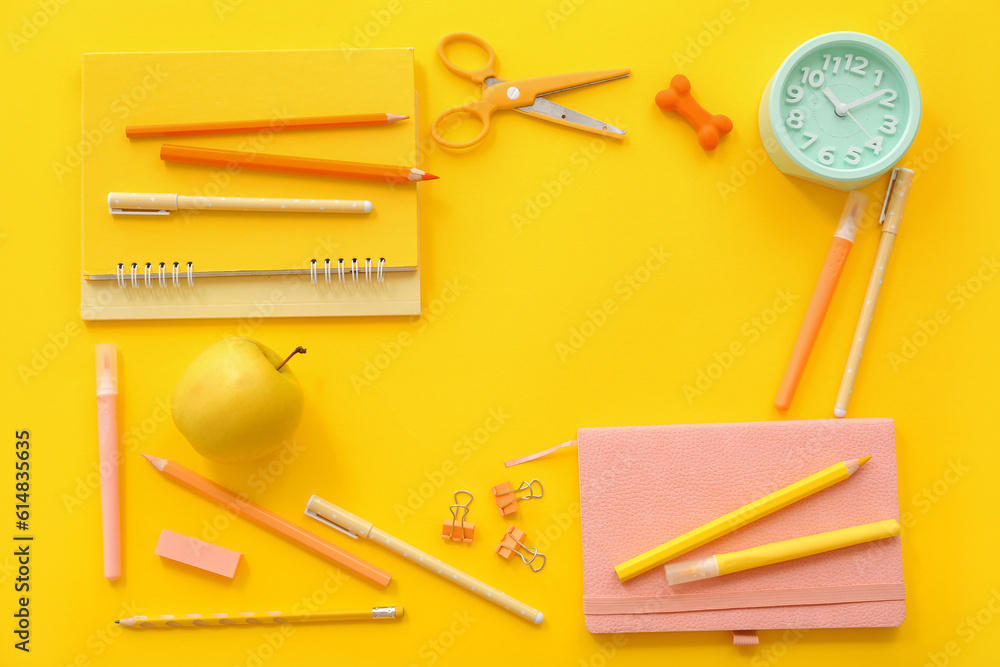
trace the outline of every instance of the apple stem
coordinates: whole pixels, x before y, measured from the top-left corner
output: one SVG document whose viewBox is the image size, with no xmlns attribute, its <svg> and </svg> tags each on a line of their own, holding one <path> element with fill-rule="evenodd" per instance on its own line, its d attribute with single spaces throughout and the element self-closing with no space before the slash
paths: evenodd
<svg viewBox="0 0 1000 667">
<path fill-rule="evenodd" d="M 280 370 L 291 358 L 297 354 L 301 353 L 303 354 L 307 352 L 306 347 L 298 346 L 286 357 L 282 364 L 277 367 L 276 370 Z"/>
</svg>

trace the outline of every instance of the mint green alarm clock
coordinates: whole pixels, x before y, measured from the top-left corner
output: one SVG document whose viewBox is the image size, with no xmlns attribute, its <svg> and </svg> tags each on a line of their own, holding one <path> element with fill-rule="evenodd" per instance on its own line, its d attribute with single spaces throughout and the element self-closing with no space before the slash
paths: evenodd
<svg viewBox="0 0 1000 667">
<path fill-rule="evenodd" d="M 847 192 L 871 184 L 898 162 L 914 142 L 921 116 L 921 96 L 914 72 L 896 50 L 877 38 L 857 32 L 833 32 L 813 38 L 795 49 L 783 62 L 764 90 L 759 111 L 759 126 L 765 149 L 781 172 Z"/>
</svg>

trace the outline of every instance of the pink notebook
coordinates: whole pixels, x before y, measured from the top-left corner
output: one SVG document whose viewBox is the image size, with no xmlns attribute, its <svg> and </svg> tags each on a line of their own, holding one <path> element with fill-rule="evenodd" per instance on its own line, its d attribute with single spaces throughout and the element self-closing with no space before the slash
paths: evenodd
<svg viewBox="0 0 1000 667">
<path fill-rule="evenodd" d="M 613 566 L 745 504 L 840 461 L 870 455 L 874 458 L 848 479 L 684 555 L 678 561 L 739 550 L 776 541 L 888 519 L 899 519 L 894 430 L 892 419 L 821 420 L 579 429 L 578 433 L 584 578 L 584 608 L 586 627 L 592 632 L 724 631 L 800 628 L 883 627 L 900 626 L 905 616 L 901 540 L 897 537 L 671 588 L 661 566 L 621 584 Z"/>
</svg>

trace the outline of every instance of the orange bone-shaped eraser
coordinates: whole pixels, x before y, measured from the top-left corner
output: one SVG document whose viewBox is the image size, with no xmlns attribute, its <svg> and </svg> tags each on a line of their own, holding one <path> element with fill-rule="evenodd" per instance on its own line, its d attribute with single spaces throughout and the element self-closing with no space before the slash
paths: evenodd
<svg viewBox="0 0 1000 667">
<path fill-rule="evenodd" d="M 659 92 L 655 99 L 657 106 L 665 110 L 675 110 L 679 113 L 697 130 L 699 143 L 705 150 L 712 150 L 717 147 L 720 136 L 727 134 L 732 131 L 733 127 L 732 121 L 724 115 L 713 115 L 706 111 L 691 95 L 691 86 L 689 80 L 683 75 L 678 74 L 672 78 L 670 88 Z"/>
</svg>

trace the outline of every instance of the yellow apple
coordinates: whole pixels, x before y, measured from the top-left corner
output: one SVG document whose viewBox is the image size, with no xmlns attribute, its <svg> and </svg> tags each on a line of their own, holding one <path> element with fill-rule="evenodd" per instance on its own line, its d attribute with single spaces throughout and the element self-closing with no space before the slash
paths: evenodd
<svg viewBox="0 0 1000 667">
<path fill-rule="evenodd" d="M 304 348 L 297 348 L 286 360 L 261 343 L 248 338 L 233 337 L 224 339 L 210 346 L 191 362 L 176 386 L 172 400 L 173 421 L 197 452 L 210 459 L 221 462 L 250 461 L 272 452 L 293 434 L 299 423 L 303 412 L 303 394 L 300 384 L 286 362 L 297 352 L 305 352 Z"/>
</svg>

